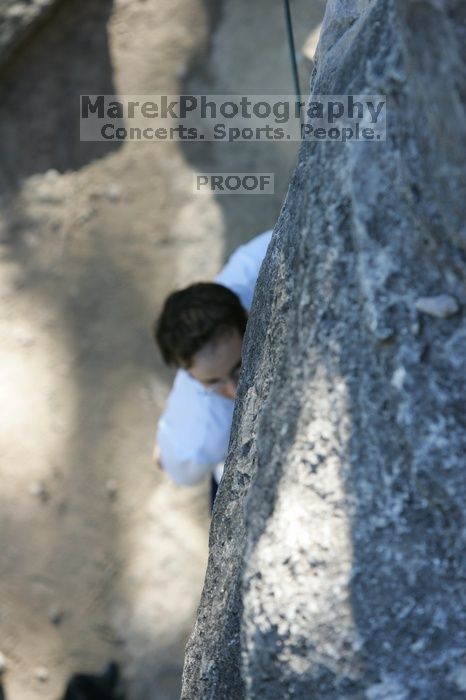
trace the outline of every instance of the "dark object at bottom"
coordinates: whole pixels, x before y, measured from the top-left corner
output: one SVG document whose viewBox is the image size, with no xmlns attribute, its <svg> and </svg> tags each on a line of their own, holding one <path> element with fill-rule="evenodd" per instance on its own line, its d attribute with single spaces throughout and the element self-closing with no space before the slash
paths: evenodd
<svg viewBox="0 0 466 700">
<path fill-rule="evenodd" d="M 63 700 L 124 700 L 124 697 L 118 689 L 119 673 L 118 664 L 111 662 L 101 675 L 75 674 L 69 681 Z M 3 700 L 1 694 L 0 700 Z"/>
</svg>

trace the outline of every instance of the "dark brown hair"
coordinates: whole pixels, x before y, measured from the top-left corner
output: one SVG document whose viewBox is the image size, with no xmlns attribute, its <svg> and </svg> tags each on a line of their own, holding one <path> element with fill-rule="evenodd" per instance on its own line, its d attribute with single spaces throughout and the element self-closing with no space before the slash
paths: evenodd
<svg viewBox="0 0 466 700">
<path fill-rule="evenodd" d="M 238 297 L 233 291 L 218 283 L 196 283 L 184 289 L 170 294 L 166 300 L 161 314 L 154 326 L 154 336 L 166 364 L 189 368 L 192 363 L 192 358 L 205 344 L 226 331 L 237 329 L 243 337 L 247 321 L 247 314 Z"/>
</svg>

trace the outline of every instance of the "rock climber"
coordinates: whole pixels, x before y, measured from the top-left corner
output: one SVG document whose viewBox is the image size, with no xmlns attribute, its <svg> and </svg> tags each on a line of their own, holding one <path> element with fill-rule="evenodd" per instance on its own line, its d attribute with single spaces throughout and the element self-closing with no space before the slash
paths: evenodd
<svg viewBox="0 0 466 700">
<path fill-rule="evenodd" d="M 175 380 L 157 427 L 154 459 L 178 485 L 194 485 L 208 475 L 213 475 L 214 486 L 220 482 L 227 453 L 237 387 L 240 373 L 242 343 L 256 282 L 272 233 L 268 230 L 237 249 L 213 282 L 201 282 L 170 294 L 154 327 L 155 340 L 166 363 L 177 368 Z"/>
</svg>

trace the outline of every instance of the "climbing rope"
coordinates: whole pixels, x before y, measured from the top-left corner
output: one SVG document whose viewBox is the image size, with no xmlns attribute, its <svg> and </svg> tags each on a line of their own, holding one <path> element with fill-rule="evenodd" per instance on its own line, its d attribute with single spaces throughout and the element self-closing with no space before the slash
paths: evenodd
<svg viewBox="0 0 466 700">
<path fill-rule="evenodd" d="M 296 56 L 291 13 L 290 4 L 289 0 L 284 0 L 284 5 L 286 26 L 288 41 L 291 62 L 292 72 L 297 101 L 301 101 L 301 95 Z"/>
</svg>

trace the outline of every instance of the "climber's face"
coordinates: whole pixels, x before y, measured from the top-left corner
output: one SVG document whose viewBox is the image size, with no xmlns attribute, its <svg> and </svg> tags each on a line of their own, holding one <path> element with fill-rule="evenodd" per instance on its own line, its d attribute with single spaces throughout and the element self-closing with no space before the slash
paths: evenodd
<svg viewBox="0 0 466 700">
<path fill-rule="evenodd" d="M 189 371 L 190 375 L 202 384 L 205 389 L 230 399 L 235 400 L 241 365 L 242 336 L 236 328 L 227 331 L 219 337 L 209 342 L 194 355 Z"/>
</svg>

